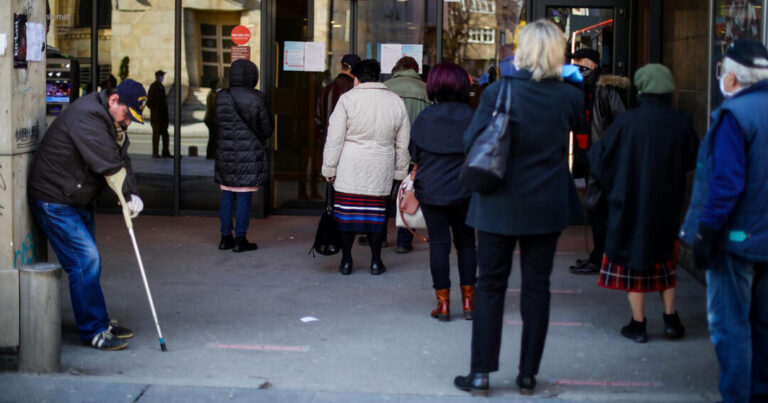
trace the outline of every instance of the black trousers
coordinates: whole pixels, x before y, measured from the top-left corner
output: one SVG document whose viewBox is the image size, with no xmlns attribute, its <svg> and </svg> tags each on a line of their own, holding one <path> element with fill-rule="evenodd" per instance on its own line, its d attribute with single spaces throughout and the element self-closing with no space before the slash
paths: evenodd
<svg viewBox="0 0 768 403">
<path fill-rule="evenodd" d="M 465 224 L 469 201 L 460 205 L 448 206 L 438 206 L 421 203 L 422 211 L 427 224 L 430 250 L 430 267 L 434 289 L 447 289 L 451 287 L 449 258 L 451 247 L 451 231 L 453 235 L 453 242 L 457 251 L 460 285 L 475 285 L 477 261 L 475 245 L 475 230 Z"/>
<path fill-rule="evenodd" d="M 158 152 L 159 141 L 162 136 L 162 157 L 170 156 L 169 147 L 169 139 L 168 126 L 166 125 L 151 123 L 153 135 L 152 136 L 152 151 L 153 155 L 161 155 Z"/>
<path fill-rule="evenodd" d="M 608 218 L 608 210 L 606 202 L 602 202 L 593 210 L 589 212 L 589 218 L 591 222 L 593 242 L 594 246 L 589 258 L 590 262 L 599 267 L 601 267 L 605 251 L 607 234 Z"/>
<path fill-rule="evenodd" d="M 548 329 L 550 304 L 550 275 L 552 271 L 554 257 L 560 233 L 526 236 L 506 236 L 478 231 L 478 254 L 479 272 L 474 301 L 471 371 L 485 373 L 498 371 L 503 321 L 504 305 L 515 246 L 519 242 L 522 284 L 520 307 L 523 324 L 519 368 L 520 374 L 533 375 L 538 373 Z"/>
</svg>

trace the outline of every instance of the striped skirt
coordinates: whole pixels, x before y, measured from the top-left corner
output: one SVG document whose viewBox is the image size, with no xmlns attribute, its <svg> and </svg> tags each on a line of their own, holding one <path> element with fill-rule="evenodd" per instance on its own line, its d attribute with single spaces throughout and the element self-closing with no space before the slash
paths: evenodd
<svg viewBox="0 0 768 403">
<path fill-rule="evenodd" d="M 655 264 L 652 270 L 648 271 L 636 271 L 630 270 L 623 266 L 610 262 L 606 255 L 604 256 L 599 278 L 598 285 L 605 288 L 620 290 L 631 292 L 654 292 L 661 291 L 676 287 L 676 282 L 675 269 L 678 262 L 679 243 L 675 249 L 675 256 L 667 262 Z"/>
<path fill-rule="evenodd" d="M 338 224 L 339 231 L 346 232 L 366 233 L 371 232 L 385 232 L 387 217 L 387 202 L 388 196 L 370 196 L 336 192 L 334 200 L 334 216 Z"/>
</svg>

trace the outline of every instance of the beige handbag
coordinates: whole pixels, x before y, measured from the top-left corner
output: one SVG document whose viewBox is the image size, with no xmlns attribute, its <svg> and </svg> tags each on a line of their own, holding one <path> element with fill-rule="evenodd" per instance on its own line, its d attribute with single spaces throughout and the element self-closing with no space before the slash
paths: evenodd
<svg viewBox="0 0 768 403">
<path fill-rule="evenodd" d="M 397 202 L 398 208 L 396 214 L 396 226 L 406 228 L 415 236 L 424 241 L 428 241 L 426 238 L 416 233 L 414 229 L 426 229 L 426 223 L 418 201 L 415 194 L 413 179 L 415 177 L 416 167 L 402 182 L 398 190 L 397 197 Z"/>
</svg>

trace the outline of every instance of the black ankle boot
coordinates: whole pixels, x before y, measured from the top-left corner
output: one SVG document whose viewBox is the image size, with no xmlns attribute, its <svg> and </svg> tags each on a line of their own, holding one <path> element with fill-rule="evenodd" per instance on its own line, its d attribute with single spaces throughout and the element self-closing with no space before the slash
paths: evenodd
<svg viewBox="0 0 768 403">
<path fill-rule="evenodd" d="M 665 336 L 670 339 L 678 339 L 683 337 L 685 333 L 685 328 L 682 324 L 679 317 L 677 311 L 673 314 L 663 314 L 663 318 L 665 325 Z"/>
<path fill-rule="evenodd" d="M 454 385 L 459 389 L 463 391 L 469 392 L 473 395 L 478 395 L 487 396 L 489 388 L 489 378 L 488 373 L 471 373 L 466 376 L 457 376 L 454 380 Z"/>
<path fill-rule="evenodd" d="M 536 384 L 535 375 L 527 375 L 519 374 L 516 379 L 516 383 L 519 388 L 522 395 L 528 396 L 533 394 Z"/>
<path fill-rule="evenodd" d="M 645 343 L 648 339 L 646 330 L 646 326 L 647 320 L 644 319 L 642 322 L 637 322 L 632 318 L 629 324 L 621 328 L 621 335 L 638 343 Z"/>
<path fill-rule="evenodd" d="M 239 236 L 234 238 L 234 242 L 233 251 L 236 252 L 243 252 L 247 251 L 256 250 L 258 246 L 254 243 L 250 243 L 245 236 Z"/>
<path fill-rule="evenodd" d="M 220 245 L 219 243 L 218 249 L 223 250 L 232 249 L 234 245 L 234 239 L 232 235 L 231 234 L 229 235 L 222 235 L 221 238 Z"/>
<path fill-rule="evenodd" d="M 346 260 L 342 258 L 342 260 L 339 266 L 339 270 L 340 274 L 345 275 L 350 275 L 352 272 L 353 265 L 353 261 L 351 259 L 347 260 Z"/>
<path fill-rule="evenodd" d="M 371 275 L 379 275 L 383 274 L 386 270 L 386 268 L 384 264 L 380 261 L 376 262 L 372 262 L 370 267 Z"/>
</svg>

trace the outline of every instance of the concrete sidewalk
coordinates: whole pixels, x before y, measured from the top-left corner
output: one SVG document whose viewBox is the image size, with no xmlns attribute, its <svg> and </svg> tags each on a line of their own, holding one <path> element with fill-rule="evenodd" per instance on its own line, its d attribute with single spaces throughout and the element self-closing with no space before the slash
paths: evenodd
<svg viewBox="0 0 768 403">
<path fill-rule="evenodd" d="M 320 401 L 478 401 L 452 387 L 452 377 L 469 371 L 471 323 L 462 319 L 454 257 L 453 319 L 445 324 L 428 317 L 435 303 L 428 267 L 428 247 L 418 241 L 412 254 L 398 255 L 390 247 L 382 253 L 388 270 L 383 276 L 371 276 L 368 270 L 369 250 L 356 245 L 354 251 L 356 270 L 350 277 L 337 274 L 339 256 L 314 258 L 307 254 L 318 222 L 316 217 L 273 216 L 263 220 L 252 220 L 248 238 L 260 244 L 257 251 L 241 254 L 218 250 L 218 218 L 141 216 L 134 224 L 169 352 L 161 352 L 127 232 L 120 216 L 97 216 L 97 237 L 103 259 L 102 282 L 111 316 L 137 333 L 126 351 L 104 352 L 78 344 L 66 281 L 62 283 L 63 374 L 36 376 L 7 372 L 0 374 L 0 401 Z M 717 391 L 718 366 L 707 332 L 704 287 L 682 270 L 678 271 L 677 303 L 687 334 L 681 341 L 663 340 L 662 304 L 656 295 L 649 295 L 646 308 L 650 342 L 638 345 L 619 336 L 619 329 L 629 321 L 630 313 L 625 293 L 597 288 L 595 276 L 572 276 L 566 268 L 578 257 L 585 257 L 585 228 L 572 227 L 562 236 L 555 265 L 550 329 L 535 396 L 556 401 L 592 400 L 605 401 L 713 401 L 719 398 Z M 510 283 L 505 315 L 506 324 L 500 371 L 491 375 L 492 400 L 520 399 L 515 385 L 520 339 L 519 290 L 519 265 L 516 260 Z M 318 321 L 301 322 L 310 315 Z"/>
</svg>

